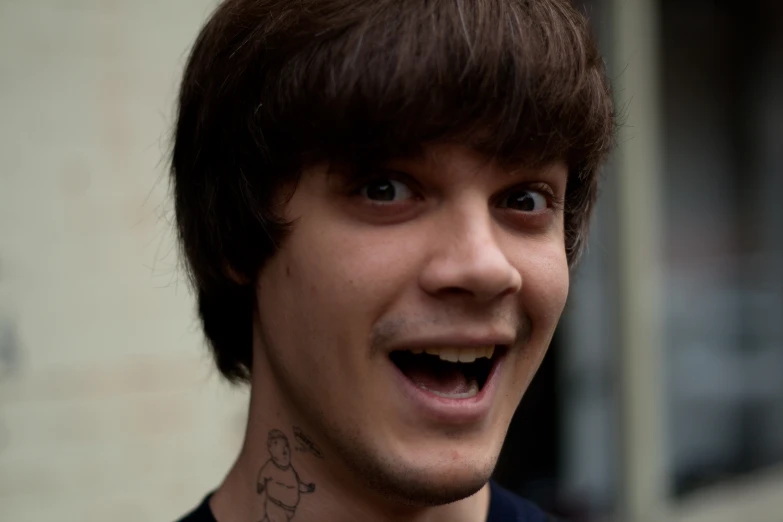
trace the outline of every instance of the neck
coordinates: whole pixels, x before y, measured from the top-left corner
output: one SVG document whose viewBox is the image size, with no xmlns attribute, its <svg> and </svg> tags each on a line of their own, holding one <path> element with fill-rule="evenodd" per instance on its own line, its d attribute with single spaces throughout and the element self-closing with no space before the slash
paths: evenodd
<svg viewBox="0 0 783 522">
<path fill-rule="evenodd" d="M 218 522 L 255 522 L 266 519 L 267 509 L 284 515 L 292 522 L 365 522 L 369 520 L 384 522 L 485 522 L 489 504 L 489 489 L 488 485 L 470 497 L 442 506 L 414 507 L 387 498 L 368 487 L 361 477 L 356 477 L 340 460 L 336 453 L 309 434 L 314 433 L 284 400 L 271 379 L 259 377 L 252 382 L 248 421 L 244 444 L 237 460 L 224 481 L 211 499 L 211 508 Z M 271 454 L 287 446 L 290 459 L 288 467 L 278 458 L 274 461 Z M 269 515 L 268 520 L 278 520 Z"/>
</svg>

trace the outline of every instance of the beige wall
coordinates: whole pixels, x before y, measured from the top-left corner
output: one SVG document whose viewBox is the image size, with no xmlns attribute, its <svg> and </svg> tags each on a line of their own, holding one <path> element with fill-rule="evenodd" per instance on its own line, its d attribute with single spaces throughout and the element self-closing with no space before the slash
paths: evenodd
<svg viewBox="0 0 783 522">
<path fill-rule="evenodd" d="M 165 160 L 178 74 L 195 33 L 213 5 L 213 0 L 0 0 L 0 521 L 107 521 L 172 520 L 194 504 L 223 477 L 240 443 L 246 396 L 221 383 L 212 369 L 194 316 L 192 298 L 177 263 L 166 193 Z"/>
</svg>

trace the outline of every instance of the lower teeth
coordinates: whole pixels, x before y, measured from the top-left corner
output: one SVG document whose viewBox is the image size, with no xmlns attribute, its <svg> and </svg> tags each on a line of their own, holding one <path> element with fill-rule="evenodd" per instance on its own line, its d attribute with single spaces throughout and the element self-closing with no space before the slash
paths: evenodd
<svg viewBox="0 0 783 522">
<path fill-rule="evenodd" d="M 478 383 L 476 379 L 471 379 L 468 383 L 468 389 L 466 392 L 458 393 L 446 393 L 431 389 L 426 387 L 422 385 L 417 385 L 422 389 L 426 390 L 436 395 L 444 398 L 457 399 L 464 399 L 473 397 L 477 395 L 479 391 Z"/>
</svg>

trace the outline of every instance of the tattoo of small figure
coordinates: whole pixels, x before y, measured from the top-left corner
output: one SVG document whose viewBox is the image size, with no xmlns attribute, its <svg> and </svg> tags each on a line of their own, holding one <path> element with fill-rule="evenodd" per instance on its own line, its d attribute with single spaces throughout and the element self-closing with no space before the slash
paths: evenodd
<svg viewBox="0 0 783 522">
<path fill-rule="evenodd" d="M 296 449 L 303 452 L 309 452 L 321 459 L 323 459 L 324 455 L 313 441 L 297 426 L 293 426 L 294 436 L 296 440 L 299 444 Z"/>
<path fill-rule="evenodd" d="M 315 491 L 315 484 L 302 482 L 291 463 L 291 453 L 288 438 L 282 431 L 275 429 L 270 431 L 268 435 L 267 446 L 270 456 L 259 472 L 257 480 L 257 491 L 259 495 L 265 493 L 263 517 L 260 522 L 289 522 L 295 514 L 302 493 L 311 493 Z"/>
</svg>

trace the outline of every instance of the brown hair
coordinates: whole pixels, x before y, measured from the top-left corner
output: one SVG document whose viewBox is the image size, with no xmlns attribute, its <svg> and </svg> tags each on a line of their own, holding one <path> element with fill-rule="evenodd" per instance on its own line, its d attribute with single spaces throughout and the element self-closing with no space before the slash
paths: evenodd
<svg viewBox="0 0 783 522">
<path fill-rule="evenodd" d="M 565 214 L 567 256 L 572 266 L 580 255 L 597 189 L 597 170 L 613 142 L 614 120 L 612 102 L 602 62 L 581 15 L 565 0 L 227 0 L 218 7 L 198 36 L 187 64 L 181 87 L 171 170 L 179 236 L 197 294 L 200 317 L 219 369 L 230 381 L 248 380 L 252 361 L 252 325 L 256 274 L 284 238 L 287 227 L 273 211 L 272 202 L 282 182 L 295 181 L 304 165 L 318 160 L 379 161 L 429 142 L 454 138 L 500 161 L 535 163 L 562 158 L 569 167 Z"/>
</svg>

